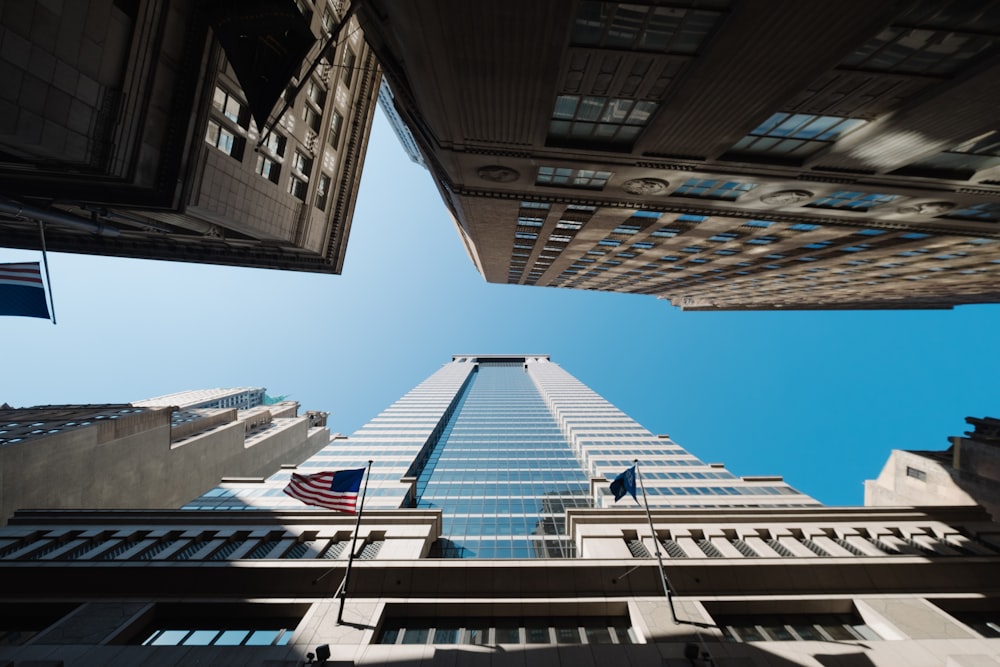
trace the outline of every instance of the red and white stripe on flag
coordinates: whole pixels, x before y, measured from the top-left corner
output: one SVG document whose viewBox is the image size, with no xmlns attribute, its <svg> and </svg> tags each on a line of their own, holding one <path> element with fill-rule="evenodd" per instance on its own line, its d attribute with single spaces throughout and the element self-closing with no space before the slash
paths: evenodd
<svg viewBox="0 0 1000 667">
<path fill-rule="evenodd" d="M 31 263 L 14 263 L 0 264 L 0 284 L 19 285 L 24 285 L 39 288 L 43 288 L 42 277 L 39 264 L 36 261 Z"/>
<path fill-rule="evenodd" d="M 291 481 L 284 489 L 284 493 L 307 504 L 333 510 L 355 513 L 358 495 L 358 488 L 343 490 L 332 490 L 334 478 L 338 473 L 327 471 L 309 475 L 292 474 Z"/>
</svg>

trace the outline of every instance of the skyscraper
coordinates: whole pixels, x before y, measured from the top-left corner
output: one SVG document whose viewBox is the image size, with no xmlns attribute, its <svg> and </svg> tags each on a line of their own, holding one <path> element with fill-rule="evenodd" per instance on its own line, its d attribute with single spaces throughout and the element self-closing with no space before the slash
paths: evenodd
<svg viewBox="0 0 1000 667">
<path fill-rule="evenodd" d="M 736 478 L 719 465 L 703 463 L 664 436 L 654 436 L 543 355 L 459 355 L 350 437 L 340 437 L 297 468 L 301 472 L 361 467 L 375 460 L 359 532 L 353 536 L 355 517 L 304 506 L 281 493 L 291 469 L 264 479 L 225 483 L 178 511 L 19 511 L 0 535 L 0 662 L 63 661 L 67 664 L 231 664 L 290 667 L 331 661 L 357 665 L 504 666 L 590 664 L 740 667 L 851 664 L 898 667 L 901 655 L 928 667 L 982 667 L 1000 650 L 1000 529 L 980 508 L 827 508 L 774 478 Z M 653 517 L 628 499 L 616 505 L 607 493 L 607 478 L 630 464 L 638 456 Z M 342 622 L 337 597 L 354 537 L 359 538 Z M 673 593 L 668 605 L 655 553 L 665 558 Z"/>
<path fill-rule="evenodd" d="M 1000 100 L 1000 10 L 995 2 L 845 2 L 833 4 L 747 0 L 686 0 L 640 3 L 570 0 L 476 4 L 450 0 L 418 5 L 404 0 L 373 0 L 362 5 L 359 16 L 393 93 L 398 112 L 409 126 L 478 270 L 490 282 L 655 295 L 687 310 L 944 308 L 999 300 L 1000 132 L 994 111 Z"/>
<path fill-rule="evenodd" d="M 493 558 L 572 557 L 576 549 L 566 535 L 565 510 L 574 507 L 609 507 L 614 501 L 608 494 L 607 481 L 640 458 L 640 472 L 651 507 L 682 508 L 765 507 L 817 507 L 820 503 L 788 486 L 780 477 L 737 478 L 720 464 L 705 464 L 665 436 L 655 436 L 545 356 L 455 355 L 450 362 L 348 438 L 338 439 L 298 468 L 331 470 L 362 467 L 371 458 L 374 462 L 367 507 L 439 509 L 443 514 L 443 535 L 432 556 Z M 196 500 L 190 505 L 201 509 L 249 504 L 260 507 L 299 507 L 296 501 L 273 494 L 288 481 L 289 472 L 281 472 L 266 482 L 272 493 L 243 500 L 239 484 L 226 485 L 232 494 Z M 261 487 L 256 484 L 242 487 L 248 494 Z"/>
</svg>

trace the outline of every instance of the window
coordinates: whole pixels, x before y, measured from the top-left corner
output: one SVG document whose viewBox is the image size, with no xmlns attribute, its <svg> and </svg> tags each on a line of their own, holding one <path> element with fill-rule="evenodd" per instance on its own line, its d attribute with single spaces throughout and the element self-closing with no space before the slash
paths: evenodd
<svg viewBox="0 0 1000 667">
<path fill-rule="evenodd" d="M 288 644 L 295 629 L 307 609 L 307 605 L 287 604 L 195 604 L 164 603 L 156 605 L 151 618 L 141 625 L 129 629 L 118 638 L 118 643 L 138 644 L 146 646 L 208 646 L 282 646 Z"/>
<path fill-rule="evenodd" d="M 208 122 L 208 127 L 206 137 L 206 142 L 222 151 L 224 153 L 237 159 L 241 159 L 245 143 L 245 139 L 214 120 L 210 119 Z"/>
<path fill-rule="evenodd" d="M 731 181 L 727 181 L 703 179 L 688 179 L 673 192 L 675 196 L 695 197 L 709 199 L 716 199 L 733 201 L 756 187 L 757 183 L 742 183 Z"/>
<path fill-rule="evenodd" d="M 338 111 L 334 110 L 332 113 L 330 126 L 328 136 L 328 145 L 335 149 L 338 147 L 343 121 L 343 117 Z"/>
<path fill-rule="evenodd" d="M 263 145 L 262 148 L 276 157 L 283 157 L 284 155 L 286 144 L 286 138 L 280 134 L 272 131 L 267 140 Z"/>
<path fill-rule="evenodd" d="M 250 115 L 247 107 L 224 89 L 216 86 L 213 97 L 213 108 L 212 115 L 207 122 L 206 142 L 220 150 L 224 153 L 238 160 L 242 159 L 245 142 L 245 132 L 249 125 Z"/>
<path fill-rule="evenodd" d="M 321 112 L 315 109 L 307 103 L 303 110 L 302 119 L 311 130 L 318 133 L 321 125 Z"/>
<path fill-rule="evenodd" d="M 286 144 L 286 138 L 276 132 L 272 132 L 268 137 L 265 143 L 262 145 L 257 157 L 256 172 L 274 183 L 278 183 L 281 169 L 280 160 L 284 155 Z"/>
<path fill-rule="evenodd" d="M 805 614 L 713 615 L 715 621 L 729 641 L 738 642 L 779 641 L 842 641 L 875 640 L 882 639 L 855 613 L 835 614 L 809 613 Z"/>
<path fill-rule="evenodd" d="M 858 211 L 864 212 L 882 204 L 898 199 L 899 195 L 892 195 L 860 192 L 854 191 L 837 191 L 829 195 L 817 199 L 807 206 L 811 207 Z"/>
<path fill-rule="evenodd" d="M 826 145 L 833 143 L 850 132 L 866 124 L 866 120 L 841 117 L 783 113 L 775 113 L 733 146 L 730 152 L 740 154 L 757 154 L 784 157 L 801 158 L 810 155 Z"/>
<path fill-rule="evenodd" d="M 553 145 L 582 144 L 605 145 L 609 147 L 630 147 L 657 108 L 656 102 L 591 96 L 561 95 L 557 97 L 550 124 L 548 142 Z"/>
<path fill-rule="evenodd" d="M 322 108 L 326 100 L 326 92 L 322 85 L 315 80 L 311 79 L 307 86 L 307 100 L 316 106 Z"/>
<path fill-rule="evenodd" d="M 315 207 L 325 211 L 330 191 L 331 179 L 327 174 L 320 174 L 317 184 L 317 188 L 315 200 Z"/>
<path fill-rule="evenodd" d="M 240 101 L 221 87 L 216 87 L 213 98 L 213 106 L 215 110 L 219 112 L 226 118 L 238 126 L 245 128 L 249 127 L 249 113 L 247 107 L 243 105 Z"/>
<path fill-rule="evenodd" d="M 324 8 L 322 16 L 322 29 L 325 35 L 329 36 L 332 32 L 336 23 L 335 19 L 329 8 Z"/>
<path fill-rule="evenodd" d="M 605 186 L 613 174 L 606 171 L 584 170 L 576 170 L 568 168 L 559 168 L 542 166 L 538 170 L 536 185 L 548 185 L 600 190 Z"/>
<path fill-rule="evenodd" d="M 989 202 L 974 205 L 951 211 L 942 217 L 984 221 L 993 222 L 1000 220 L 1000 203 Z"/>
<path fill-rule="evenodd" d="M 632 644 L 635 640 L 627 619 L 622 617 L 559 617 L 555 618 L 541 617 L 513 618 L 459 617 L 453 618 L 389 618 L 384 624 L 375 642 L 381 644 L 454 644 L 477 645 L 500 644 Z"/>
<path fill-rule="evenodd" d="M 289 180 L 288 193 L 301 200 L 305 200 L 308 188 L 308 184 L 299 177 L 292 175 Z"/>
<path fill-rule="evenodd" d="M 679 54 L 694 54 L 722 16 L 721 12 L 708 9 L 695 9 L 680 7 L 648 6 L 586 0 L 580 4 L 573 30 L 572 41 L 573 46 L 585 46 Z M 727 3 L 721 2 L 699 3 L 723 8 Z"/>
<path fill-rule="evenodd" d="M 296 150 L 292 164 L 293 169 L 304 177 L 304 180 L 308 181 L 312 167 L 312 159 Z"/>
<path fill-rule="evenodd" d="M 906 476 L 922 481 L 926 481 L 926 473 L 922 470 L 908 466 L 907 465 L 906 472 Z"/>
<path fill-rule="evenodd" d="M 842 67 L 882 72 L 934 75 L 940 76 L 954 73 L 993 48 L 998 41 L 994 34 L 1000 22 L 996 9 L 987 3 L 910 3 L 910 7 L 895 19 L 894 24 L 870 39 L 841 63 Z"/>
<path fill-rule="evenodd" d="M 342 82 L 349 88 L 351 87 L 354 69 L 356 64 L 357 57 L 354 51 L 349 46 L 345 50 L 343 65 Z"/>
<path fill-rule="evenodd" d="M 262 153 L 257 156 L 256 172 L 260 175 L 274 183 L 277 183 L 280 177 L 280 164 Z"/>
</svg>

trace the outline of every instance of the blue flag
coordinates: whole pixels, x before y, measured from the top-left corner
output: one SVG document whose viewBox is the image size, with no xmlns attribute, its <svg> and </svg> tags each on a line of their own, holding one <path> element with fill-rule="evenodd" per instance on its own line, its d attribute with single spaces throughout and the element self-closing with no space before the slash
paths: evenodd
<svg viewBox="0 0 1000 667">
<path fill-rule="evenodd" d="M 628 493 L 638 502 L 636 495 L 636 471 L 634 465 L 621 473 L 611 482 L 610 489 L 614 496 L 616 502 Z"/>
</svg>

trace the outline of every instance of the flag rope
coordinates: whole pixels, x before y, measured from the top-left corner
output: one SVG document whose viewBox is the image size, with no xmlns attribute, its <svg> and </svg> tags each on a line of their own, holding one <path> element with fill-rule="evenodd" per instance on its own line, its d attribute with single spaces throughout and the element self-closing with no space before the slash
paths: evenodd
<svg viewBox="0 0 1000 667">
<path fill-rule="evenodd" d="M 633 461 L 643 498 L 643 502 L 648 520 L 657 560 L 662 584 L 674 625 L 679 623 L 674 606 L 672 594 L 672 587 L 666 575 L 663 563 L 660 543 L 656 535 L 646 494 L 640 471 L 638 458 Z"/>
<path fill-rule="evenodd" d="M 370 473 L 371 468 L 373 461 L 369 460 L 360 504 L 357 517 L 352 546 L 350 551 L 345 575 L 337 594 L 340 600 L 337 618 L 337 625 L 342 625 L 342 618 L 348 592 L 348 585 L 356 550 L 361 521 Z"/>
<path fill-rule="evenodd" d="M 39 225 L 42 249 L 42 256 L 48 290 L 48 295 L 51 313 L 51 322 L 56 326 L 56 316 L 54 306 L 54 298 L 52 290 L 47 257 L 47 251 L 44 230 L 44 223 L 40 218 L 38 221 Z"/>
</svg>

